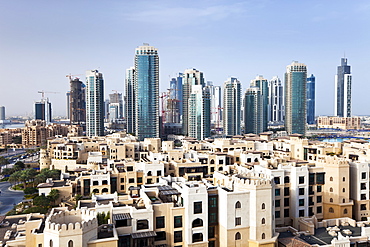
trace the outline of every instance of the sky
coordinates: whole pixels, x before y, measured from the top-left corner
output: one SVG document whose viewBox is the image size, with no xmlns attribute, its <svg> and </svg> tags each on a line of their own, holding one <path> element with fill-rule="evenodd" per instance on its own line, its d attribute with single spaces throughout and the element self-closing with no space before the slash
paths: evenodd
<svg viewBox="0 0 370 247">
<path fill-rule="evenodd" d="M 91 1 L 2 0 L 0 4 L 0 104 L 5 106 L 7 116 L 22 115 L 32 115 L 34 102 L 41 99 L 40 89 L 51 93 L 46 94 L 52 103 L 53 115 L 65 116 L 67 106 L 65 93 L 69 90 L 69 80 L 66 75 L 78 75 L 84 82 L 86 70 L 97 69 L 104 74 L 106 99 L 113 89 L 124 93 L 125 70 L 134 64 L 134 50 L 145 42 L 159 49 L 160 62 L 160 93 L 169 87 L 170 78 L 188 68 L 195 68 L 204 72 L 205 79 L 221 86 L 231 75 L 237 77 L 243 85 L 243 93 L 252 79 L 261 74 L 268 80 L 277 75 L 283 80 L 286 67 L 294 61 L 299 61 L 307 65 L 309 75 L 314 74 L 316 78 L 316 115 L 334 115 L 334 79 L 341 57 L 346 56 L 352 71 L 352 115 L 370 115 L 368 100 L 370 89 L 370 76 L 367 76 L 370 64 L 370 2 L 366 0 L 347 1 L 339 0 L 314 0 L 308 1 L 286 0 L 246 0 L 242 1 L 230 0 L 150 0 L 146 1 L 118 0 Z"/>
</svg>

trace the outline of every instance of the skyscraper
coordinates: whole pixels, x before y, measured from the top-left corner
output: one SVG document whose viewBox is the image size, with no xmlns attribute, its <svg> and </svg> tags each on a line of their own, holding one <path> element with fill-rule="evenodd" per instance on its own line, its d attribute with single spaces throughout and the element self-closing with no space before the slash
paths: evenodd
<svg viewBox="0 0 370 247">
<path fill-rule="evenodd" d="M 35 102 L 35 119 L 44 120 L 45 120 L 46 124 L 48 124 L 52 122 L 52 110 L 51 103 L 48 98 L 42 98 L 41 101 L 37 102 Z"/>
<path fill-rule="evenodd" d="M 235 77 L 230 77 L 224 84 L 223 110 L 223 126 L 225 135 L 241 135 L 241 83 Z"/>
<path fill-rule="evenodd" d="M 335 115 L 339 117 L 351 117 L 351 88 L 352 80 L 351 69 L 349 65 L 347 65 L 347 58 L 342 58 L 341 60 L 341 64 L 337 69 L 337 74 L 335 77 Z"/>
<path fill-rule="evenodd" d="M 284 104 L 283 87 L 281 83 L 281 79 L 276 76 L 269 81 L 269 107 L 268 121 L 272 123 L 281 124 L 284 122 Z"/>
<path fill-rule="evenodd" d="M 0 106 L 0 121 L 3 120 L 5 120 L 5 106 Z"/>
<path fill-rule="evenodd" d="M 90 70 L 86 72 L 86 135 L 90 137 L 95 136 L 104 136 L 104 82 L 102 73 L 97 70 Z"/>
<path fill-rule="evenodd" d="M 158 49 L 145 43 L 143 46 L 139 46 L 135 51 L 135 63 L 134 88 L 136 109 L 135 110 L 136 114 L 135 129 L 135 133 L 139 140 L 143 140 L 145 138 L 150 138 L 159 137 L 159 64 Z"/>
<path fill-rule="evenodd" d="M 221 87 L 219 86 L 209 85 L 211 98 L 211 125 L 217 130 L 221 128 L 222 112 L 222 107 L 221 98 L 222 100 L 221 91 Z"/>
<path fill-rule="evenodd" d="M 70 123 L 73 124 L 81 124 L 86 122 L 86 105 L 85 90 L 85 86 L 82 81 L 80 81 L 78 77 L 74 79 L 70 78 L 70 86 L 69 107 L 69 115 Z"/>
<path fill-rule="evenodd" d="M 109 95 L 109 104 L 115 104 L 115 106 L 118 106 L 118 112 L 115 114 L 117 114 L 114 119 L 122 119 L 123 117 L 123 104 L 122 93 L 114 92 L 116 93 L 110 94 Z M 112 119 L 111 115 L 109 118 Z M 109 108 L 110 109 L 110 105 Z M 110 112 L 110 110 L 108 111 Z M 119 105 L 116 105 L 117 104 Z"/>
<path fill-rule="evenodd" d="M 197 85 L 205 86 L 204 85 L 204 81 L 203 72 L 201 72 L 193 68 L 193 69 L 186 69 L 183 75 L 183 102 L 182 100 L 183 106 L 183 115 L 182 119 L 183 127 L 183 132 L 184 136 L 189 134 L 188 129 L 189 122 L 188 124 L 189 117 L 188 115 L 189 113 L 189 99 L 190 95 L 192 92 L 192 86 Z"/>
<path fill-rule="evenodd" d="M 306 65 L 302 63 L 294 62 L 288 66 L 285 75 L 285 124 L 286 130 L 288 134 L 296 134 L 294 133 L 305 135 L 306 117 L 306 91 L 307 69 Z"/>
<path fill-rule="evenodd" d="M 315 77 L 312 73 L 311 76 L 307 78 L 307 83 L 306 87 L 307 91 L 306 93 L 307 97 L 307 123 L 310 124 L 315 124 Z"/>
<path fill-rule="evenodd" d="M 168 96 L 165 102 L 165 110 L 166 112 L 164 121 L 167 123 L 180 123 L 181 119 L 182 112 L 182 73 L 179 73 L 179 76 L 175 78 L 172 78 L 170 82 L 170 87 Z"/>
<path fill-rule="evenodd" d="M 248 134 L 249 133 L 259 134 L 259 133 L 263 132 L 263 101 L 261 91 L 259 87 L 251 87 L 246 90 L 244 101 L 244 122 L 245 126 L 244 129 L 244 133 Z"/>
<path fill-rule="evenodd" d="M 252 79 L 251 84 L 250 82 L 251 87 L 258 87 L 262 96 L 262 114 L 263 114 L 262 118 L 263 120 L 262 121 L 263 131 L 267 131 L 268 129 L 268 80 L 263 78 L 263 76 L 259 75 L 261 76 L 257 76 L 253 81 Z"/>
<path fill-rule="evenodd" d="M 127 133 L 135 133 L 135 123 L 136 115 L 135 104 L 136 106 L 135 99 L 135 93 L 134 82 L 135 78 L 134 77 L 135 73 L 135 69 L 134 67 L 130 67 L 130 68 L 126 70 L 125 87 L 125 94 L 126 98 L 125 105 L 125 114 L 127 130 Z"/>
<path fill-rule="evenodd" d="M 189 116 L 188 125 L 189 136 L 197 139 L 202 140 L 210 136 L 210 132 L 211 128 L 210 123 L 210 99 L 209 88 L 202 85 L 193 85 L 191 93 L 188 100 L 189 104 L 188 106 L 189 110 L 188 115 Z"/>
</svg>

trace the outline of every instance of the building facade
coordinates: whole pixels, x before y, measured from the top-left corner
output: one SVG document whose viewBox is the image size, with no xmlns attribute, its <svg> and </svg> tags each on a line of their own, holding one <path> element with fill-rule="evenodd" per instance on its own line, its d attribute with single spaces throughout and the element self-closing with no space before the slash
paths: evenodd
<svg viewBox="0 0 370 247">
<path fill-rule="evenodd" d="M 52 108 L 51 103 L 48 98 L 44 98 L 40 100 L 42 101 L 36 102 L 35 103 L 35 120 L 45 120 L 47 124 L 48 124 L 52 122 Z"/>
<path fill-rule="evenodd" d="M 306 94 L 307 100 L 306 104 L 307 110 L 307 124 L 315 124 L 315 77 L 312 73 L 311 76 L 307 78 L 306 90 L 307 90 Z"/>
<path fill-rule="evenodd" d="M 135 51 L 135 64 L 134 83 L 135 113 L 135 133 L 140 140 L 147 138 L 159 137 L 159 62 L 158 49 L 145 43 L 143 46 L 139 46 Z"/>
<path fill-rule="evenodd" d="M 103 74 L 96 70 L 90 70 L 86 72 L 86 135 L 91 137 L 92 136 L 104 136 L 104 85 Z"/>
<path fill-rule="evenodd" d="M 124 115 L 123 108 L 123 102 L 122 93 L 114 92 L 116 93 L 110 94 L 109 95 L 109 102 L 110 104 L 114 104 L 118 106 L 118 110 L 117 115 L 115 118 L 116 119 L 122 119 Z M 110 119 L 112 119 L 111 116 Z"/>
<path fill-rule="evenodd" d="M 224 84 L 223 110 L 223 127 L 225 135 L 241 135 L 241 83 L 235 77 L 230 77 Z"/>
<path fill-rule="evenodd" d="M 70 83 L 69 102 L 69 115 L 70 123 L 73 124 L 78 124 L 85 123 L 86 121 L 86 101 L 85 90 L 85 86 L 82 81 L 80 81 L 78 77 L 74 79 L 70 79 Z"/>
<path fill-rule="evenodd" d="M 335 115 L 339 117 L 351 117 L 351 87 L 352 81 L 351 68 L 347 63 L 347 58 L 342 58 L 341 60 L 341 64 L 337 69 L 337 73 L 335 77 Z"/>
<path fill-rule="evenodd" d="M 3 120 L 5 120 L 5 115 L 6 117 L 5 112 L 5 106 L 0 106 L 0 121 Z"/>
<path fill-rule="evenodd" d="M 268 108 L 269 106 L 268 117 L 268 121 L 271 123 L 276 123 L 280 124 L 284 122 L 284 93 L 282 84 L 280 79 L 276 76 L 269 81 L 269 101 Z"/>
<path fill-rule="evenodd" d="M 290 134 L 296 133 L 305 135 L 306 123 L 306 90 L 307 68 L 305 64 L 294 61 L 291 65 L 288 65 L 285 75 L 285 125 L 287 133 Z"/>
<path fill-rule="evenodd" d="M 261 90 L 260 91 L 262 97 L 261 101 L 262 100 L 262 125 L 263 131 L 267 131 L 268 129 L 268 108 L 269 110 L 268 103 L 269 103 L 268 98 L 269 93 L 268 86 L 268 80 L 263 78 L 263 76 L 259 75 L 261 76 L 257 76 L 254 80 L 251 81 L 250 86 L 253 87 L 257 87 Z"/>
<path fill-rule="evenodd" d="M 125 103 L 125 109 L 126 129 L 127 133 L 135 133 L 136 106 L 135 95 L 135 89 L 134 84 L 135 80 L 134 75 L 135 77 L 135 69 L 134 67 L 130 67 L 130 68 L 126 70 L 125 87 L 125 92 L 126 96 Z"/>
<path fill-rule="evenodd" d="M 244 101 L 244 133 L 248 134 L 249 133 L 259 134 L 259 133 L 263 132 L 263 104 L 262 95 L 260 89 L 257 87 L 252 87 L 247 89 L 245 94 Z"/>
</svg>

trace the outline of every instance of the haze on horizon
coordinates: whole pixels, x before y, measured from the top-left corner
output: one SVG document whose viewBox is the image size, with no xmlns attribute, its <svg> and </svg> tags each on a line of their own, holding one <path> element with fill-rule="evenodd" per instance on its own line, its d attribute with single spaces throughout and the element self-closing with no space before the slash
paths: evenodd
<svg viewBox="0 0 370 247">
<path fill-rule="evenodd" d="M 77 75 L 84 81 L 86 70 L 99 69 L 104 75 L 106 99 L 113 89 L 124 93 L 125 70 L 134 64 L 134 51 L 137 46 L 148 43 L 159 49 L 160 65 L 160 92 L 165 91 L 169 86 L 170 78 L 188 68 L 195 68 L 203 72 L 207 81 L 213 81 L 214 85 L 221 85 L 230 76 L 238 77 L 243 86 L 243 94 L 252 79 L 259 75 L 269 79 L 276 75 L 283 81 L 286 66 L 295 60 L 306 64 L 308 68 L 308 75 L 314 74 L 316 78 L 316 115 L 334 115 L 334 77 L 341 58 L 345 54 L 351 67 L 353 79 L 352 90 L 352 115 L 370 115 L 370 110 L 367 106 L 367 100 L 370 87 L 368 72 L 370 61 L 370 3 L 364 0 L 354 1 L 292 1 L 253 0 L 241 1 L 232 0 L 176 1 L 167 0 L 159 1 L 118 1 L 114 0 L 102 1 L 31 1 L 0 1 L 0 59 L 0 105 L 6 106 L 6 116 L 31 114 L 33 110 L 33 102 L 41 99 L 40 90 L 60 93 L 47 95 L 52 103 L 53 115 L 66 115 L 66 93 L 69 89 L 68 74 Z"/>
</svg>

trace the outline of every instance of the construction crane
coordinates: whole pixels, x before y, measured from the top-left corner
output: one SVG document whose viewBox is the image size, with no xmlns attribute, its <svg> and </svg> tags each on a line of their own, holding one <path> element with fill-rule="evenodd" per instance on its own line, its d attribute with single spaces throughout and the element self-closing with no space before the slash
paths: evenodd
<svg viewBox="0 0 370 247">
<path fill-rule="evenodd" d="M 46 97 L 44 97 L 46 93 L 49 94 L 50 93 L 57 94 L 61 92 L 52 92 L 41 90 L 43 91 L 39 91 L 37 92 L 42 94 L 42 98 L 44 99 Z"/>
<path fill-rule="evenodd" d="M 74 77 L 78 79 L 80 78 L 76 76 L 83 76 L 83 74 L 78 74 L 74 75 L 70 74 L 65 76 L 67 77 L 71 80 L 69 81 L 72 81 L 72 77 Z"/>
</svg>

